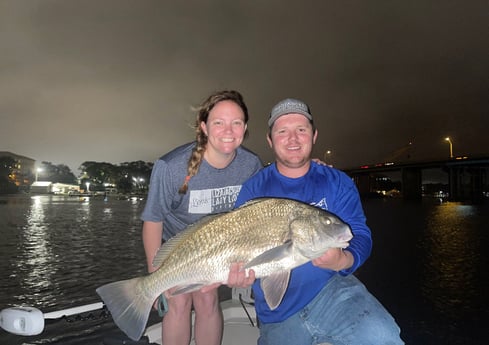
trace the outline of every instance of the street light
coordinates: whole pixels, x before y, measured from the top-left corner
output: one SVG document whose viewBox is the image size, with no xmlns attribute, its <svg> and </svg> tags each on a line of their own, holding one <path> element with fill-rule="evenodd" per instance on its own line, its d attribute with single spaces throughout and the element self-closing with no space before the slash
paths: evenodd
<svg viewBox="0 0 489 345">
<path fill-rule="evenodd" d="M 140 177 L 139 178 L 133 177 L 132 178 L 134 182 L 134 184 L 137 188 L 138 189 L 143 189 L 144 178 Z"/>
<path fill-rule="evenodd" d="M 445 140 L 446 141 L 450 144 L 449 145 L 450 158 L 453 158 L 453 145 L 451 139 L 448 137 L 446 137 Z"/>
<path fill-rule="evenodd" d="M 330 150 L 326 150 L 323 155 L 323 160 L 324 158 L 325 163 L 331 166 L 333 166 L 332 157 L 332 151 Z"/>
<path fill-rule="evenodd" d="M 38 175 L 41 171 L 42 173 L 42 168 L 37 168 L 35 172 L 35 182 L 39 181 L 38 180 Z"/>
</svg>

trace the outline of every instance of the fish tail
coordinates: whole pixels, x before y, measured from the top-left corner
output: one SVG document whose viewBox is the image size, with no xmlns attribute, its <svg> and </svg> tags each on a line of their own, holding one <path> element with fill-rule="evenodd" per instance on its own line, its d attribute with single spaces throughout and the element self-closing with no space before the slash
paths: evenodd
<svg viewBox="0 0 489 345">
<path fill-rule="evenodd" d="M 134 340 L 139 340 L 143 334 L 154 300 L 146 295 L 140 287 L 140 285 L 145 278 L 141 277 L 110 283 L 97 288 L 96 291 L 100 296 L 109 310 L 116 325 L 130 338 Z"/>
</svg>

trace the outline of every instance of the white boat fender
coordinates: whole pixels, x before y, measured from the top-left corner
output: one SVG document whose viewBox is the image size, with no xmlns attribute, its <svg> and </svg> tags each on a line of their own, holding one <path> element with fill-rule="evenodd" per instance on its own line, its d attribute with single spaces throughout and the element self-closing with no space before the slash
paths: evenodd
<svg viewBox="0 0 489 345">
<path fill-rule="evenodd" d="M 0 327 L 8 332 L 18 335 L 29 336 L 40 334 L 44 329 L 45 323 L 45 319 L 57 319 L 62 317 L 74 315 L 95 310 L 102 309 L 105 305 L 101 302 L 100 302 L 90 304 L 47 313 L 44 313 L 40 310 L 36 308 L 28 306 L 22 306 L 7 308 L 0 311 Z"/>
<path fill-rule="evenodd" d="M 39 309 L 32 307 L 11 307 L 0 311 L 0 327 L 7 331 L 14 334 L 27 336 L 40 334 L 44 328 L 44 315 Z"/>
</svg>

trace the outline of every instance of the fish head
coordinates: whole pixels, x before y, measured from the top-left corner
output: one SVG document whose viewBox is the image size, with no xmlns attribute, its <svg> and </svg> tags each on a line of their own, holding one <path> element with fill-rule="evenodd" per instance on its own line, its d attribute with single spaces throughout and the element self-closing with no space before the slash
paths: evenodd
<svg viewBox="0 0 489 345">
<path fill-rule="evenodd" d="M 321 209 L 310 206 L 302 211 L 295 214 L 290 221 L 290 229 L 292 233 L 292 239 L 295 249 L 299 251 L 302 255 L 310 259 L 318 257 L 330 248 L 346 248 L 353 236 L 350 227 L 338 217 L 332 213 Z"/>
</svg>

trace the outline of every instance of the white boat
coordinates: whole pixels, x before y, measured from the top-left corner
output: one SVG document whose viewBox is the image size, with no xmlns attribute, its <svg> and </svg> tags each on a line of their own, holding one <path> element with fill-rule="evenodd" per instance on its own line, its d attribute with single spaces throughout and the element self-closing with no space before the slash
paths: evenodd
<svg viewBox="0 0 489 345">
<path fill-rule="evenodd" d="M 259 334 L 255 310 L 253 305 L 253 301 L 250 295 L 250 289 L 232 289 L 232 298 L 221 302 L 221 307 L 223 312 L 224 326 L 222 345 L 243 345 L 256 344 Z M 8 332 L 22 336 L 30 336 L 40 334 L 44 329 L 44 319 L 57 319 L 62 317 L 85 313 L 103 308 L 104 306 L 102 302 L 46 313 L 43 313 L 38 309 L 31 307 L 18 307 L 8 308 L 0 311 L 0 327 Z M 145 335 L 151 343 L 164 345 L 161 338 L 161 321 L 146 328 Z M 190 345 L 195 345 L 193 336 Z"/>
</svg>

